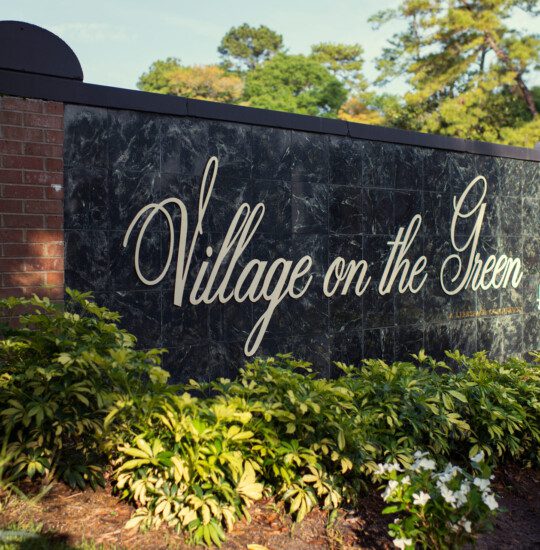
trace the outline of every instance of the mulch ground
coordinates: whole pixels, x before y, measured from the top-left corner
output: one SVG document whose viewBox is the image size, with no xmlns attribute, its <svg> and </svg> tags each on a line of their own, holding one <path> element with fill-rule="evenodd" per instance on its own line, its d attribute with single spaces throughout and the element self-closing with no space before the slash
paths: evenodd
<svg viewBox="0 0 540 550">
<path fill-rule="evenodd" d="M 43 524 L 43 530 L 56 540 L 75 545 L 84 540 L 91 540 L 108 548 L 149 550 L 194 548 L 185 543 L 183 539 L 166 528 L 146 533 L 122 528 L 133 511 L 132 507 L 117 500 L 107 488 L 98 490 L 74 491 L 61 484 L 57 484 L 38 504 L 31 506 L 18 504 L 9 506 L 0 513 L 0 528 L 16 522 L 20 525 Z M 356 510 L 341 512 L 335 524 L 327 530 L 327 513 L 316 509 L 300 524 L 293 525 L 272 501 L 260 502 L 251 509 L 252 521 L 238 523 L 223 545 L 224 549 L 246 549 L 251 544 L 258 544 L 270 550 L 346 549 L 350 548 L 373 549 L 388 549 L 394 547 L 386 532 L 389 518 L 380 515 L 383 503 L 374 490 L 361 499 Z M 500 504 L 507 510 L 498 516 L 493 532 L 482 535 L 477 541 L 480 550 L 503 549 L 523 550 L 540 548 L 540 470 L 522 470 L 510 466 L 496 475 L 495 489 L 500 496 Z"/>
</svg>

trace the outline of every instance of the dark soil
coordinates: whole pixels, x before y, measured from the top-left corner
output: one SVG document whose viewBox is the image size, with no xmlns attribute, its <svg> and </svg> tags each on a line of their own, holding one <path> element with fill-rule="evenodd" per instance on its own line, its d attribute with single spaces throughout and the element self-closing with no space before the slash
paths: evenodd
<svg viewBox="0 0 540 550">
<path fill-rule="evenodd" d="M 82 540 L 93 541 L 106 547 L 145 550 L 156 550 L 170 548 L 189 549 L 182 538 L 165 528 L 147 533 L 140 533 L 134 530 L 126 531 L 123 527 L 133 511 L 129 505 L 119 502 L 108 489 L 74 491 L 58 483 L 38 504 L 13 503 L 0 512 L 0 528 L 17 522 L 20 526 L 42 524 L 44 532 L 58 540 L 75 545 Z M 245 549 L 253 543 L 270 550 L 287 549 L 301 550 L 316 549 L 388 549 L 394 547 L 387 533 L 388 517 L 381 516 L 382 501 L 374 491 L 361 499 L 355 511 L 342 511 L 333 526 L 327 528 L 328 517 L 326 512 L 315 510 L 300 524 L 294 525 L 272 501 L 261 502 L 251 508 L 252 522 L 239 522 L 222 546 L 226 549 Z M 498 473 L 495 487 L 500 497 L 500 505 L 507 510 L 498 516 L 494 531 L 479 537 L 478 549 L 508 549 L 519 550 L 540 549 L 540 471 L 510 467 Z"/>
</svg>

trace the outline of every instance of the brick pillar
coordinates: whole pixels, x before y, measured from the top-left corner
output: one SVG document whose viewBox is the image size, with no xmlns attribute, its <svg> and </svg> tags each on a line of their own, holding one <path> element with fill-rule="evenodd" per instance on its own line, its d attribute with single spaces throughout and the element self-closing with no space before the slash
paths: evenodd
<svg viewBox="0 0 540 550">
<path fill-rule="evenodd" d="M 63 103 L 2 96 L 0 100 L 0 297 L 28 295 L 34 293 L 56 300 L 63 299 L 64 282 L 63 189 Z"/>
</svg>

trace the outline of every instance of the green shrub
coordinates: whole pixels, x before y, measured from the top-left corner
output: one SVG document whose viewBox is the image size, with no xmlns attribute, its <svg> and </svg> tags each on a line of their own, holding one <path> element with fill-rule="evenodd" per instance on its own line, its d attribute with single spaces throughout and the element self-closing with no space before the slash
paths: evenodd
<svg viewBox="0 0 540 550">
<path fill-rule="evenodd" d="M 72 486 L 103 484 L 103 471 L 106 461 L 103 451 L 103 422 L 111 406 L 119 400 L 128 400 L 164 389 L 167 374 L 159 368 L 161 351 L 140 352 L 134 349 L 135 338 L 115 325 L 120 316 L 89 301 L 90 295 L 68 290 L 70 312 L 44 298 L 10 298 L 0 302 L 0 309 L 7 310 L 24 307 L 29 313 L 20 316 L 18 328 L 3 327 L 0 348 L 0 432 L 4 437 L 4 454 L 12 457 L 8 466 L 3 467 L 3 477 L 12 479 L 39 476 L 62 479 Z"/>
<path fill-rule="evenodd" d="M 489 456 L 498 460 L 510 458 L 520 460 L 530 466 L 540 464 L 540 370 L 538 364 L 532 365 L 522 360 L 514 358 L 501 363 L 489 360 L 484 352 L 478 353 L 469 358 L 456 352 L 447 354 L 461 366 L 452 379 L 455 395 L 460 394 L 461 398 L 454 402 L 455 410 L 471 425 L 466 444 L 471 447 L 470 453 L 471 457 L 482 450 Z"/>
<path fill-rule="evenodd" d="M 419 364 L 367 361 L 360 367 L 340 365 L 342 376 L 332 380 L 316 378 L 307 364 L 287 356 L 256 360 L 241 369 L 236 380 L 220 379 L 208 384 L 192 382 L 184 387 L 187 392 L 164 405 L 159 399 L 149 404 L 132 403 L 114 412 L 115 425 L 108 437 L 117 444 L 115 479 L 122 496 L 140 506 L 130 524 L 152 527 L 165 523 L 190 533 L 194 542 L 219 543 L 238 518 L 248 516 L 247 505 L 264 494 L 276 497 L 299 522 L 316 504 L 331 510 L 354 499 L 379 468 L 377 462 L 397 460 L 402 466 L 411 467 L 417 449 L 426 448 L 441 460 L 451 458 L 463 463 L 474 445 L 490 450 L 491 459 L 509 457 L 530 462 L 537 461 L 538 438 L 538 411 L 533 402 L 540 386 L 535 366 L 514 359 L 503 365 L 487 362 L 483 353 L 467 359 L 455 353 L 451 356 L 463 363 L 463 370 L 455 373 L 444 364 L 420 354 L 415 359 Z M 501 388 L 508 384 L 507 399 L 501 398 L 507 414 L 518 419 L 513 423 L 504 425 L 491 453 L 492 428 L 499 425 L 488 403 L 472 402 L 480 386 L 475 381 L 481 370 L 488 379 L 491 371 Z M 513 385 L 519 388 L 522 381 L 530 385 L 517 401 Z M 521 438 L 519 447 L 513 446 L 514 438 Z M 504 371 L 505 380 L 498 380 L 500 370 Z"/>
<path fill-rule="evenodd" d="M 353 367 L 337 363 L 342 375 L 332 380 L 315 376 L 308 364 L 286 355 L 246 363 L 235 380 L 221 379 L 205 384 L 193 381 L 183 386 L 166 385 L 167 375 L 160 367 L 161 350 L 135 351 L 135 338 L 117 327 L 118 315 L 89 301 L 90 295 L 69 291 L 68 312 L 44 299 L 10 299 L 0 302 L 3 308 L 29 307 L 36 311 L 20 317 L 21 328 L 5 329 L 0 345 L 0 428 L 4 434 L 0 473 L 10 484 L 26 476 L 56 477 L 77 486 L 102 484 L 104 468 L 111 464 L 113 485 L 119 496 L 138 507 L 128 525 L 151 529 L 164 523 L 189 535 L 193 541 L 219 545 L 238 519 L 249 516 L 249 505 L 264 496 L 274 496 L 298 522 L 316 505 L 331 510 L 355 499 L 380 470 L 379 463 L 395 463 L 402 468 L 413 468 L 417 449 L 424 449 L 439 460 L 462 464 L 482 450 L 492 463 L 512 459 L 527 465 L 540 465 L 540 377 L 537 366 L 515 359 L 500 363 L 489 361 L 483 352 L 467 358 L 456 352 L 447 355 L 460 367 L 455 371 L 420 352 L 412 361 L 389 364 L 375 359 Z M 441 508 L 440 522 L 448 513 Z"/>
</svg>

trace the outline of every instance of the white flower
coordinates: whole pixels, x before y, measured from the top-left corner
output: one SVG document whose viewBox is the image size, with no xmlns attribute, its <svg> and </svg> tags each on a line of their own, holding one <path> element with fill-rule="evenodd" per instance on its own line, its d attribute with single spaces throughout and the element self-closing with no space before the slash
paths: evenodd
<svg viewBox="0 0 540 550">
<path fill-rule="evenodd" d="M 423 452 L 418 450 L 418 451 L 415 452 L 413 456 L 417 459 L 422 458 L 428 455 L 430 453 L 426 452 Z"/>
<path fill-rule="evenodd" d="M 458 507 L 462 506 L 467 503 L 467 498 L 466 494 L 465 494 L 460 491 L 459 491 L 455 493 L 456 500 L 455 504 L 457 508 Z"/>
<path fill-rule="evenodd" d="M 471 528 L 472 526 L 470 521 L 465 519 L 465 517 L 463 517 L 458 523 L 460 526 L 464 528 L 464 529 L 467 533 L 471 533 Z"/>
<path fill-rule="evenodd" d="M 453 491 L 451 491 L 445 484 L 441 484 L 438 487 L 441 494 L 441 495 L 445 501 L 455 507 L 456 497 Z"/>
<path fill-rule="evenodd" d="M 412 469 L 416 471 L 425 470 L 435 470 L 436 468 L 436 464 L 434 460 L 425 458 L 420 458 L 412 465 Z"/>
<path fill-rule="evenodd" d="M 456 474 L 461 472 L 460 468 L 456 466 L 454 466 L 450 463 L 448 463 L 445 468 L 445 469 L 442 473 L 438 474 L 439 479 L 443 482 L 446 483 L 450 481 Z"/>
<path fill-rule="evenodd" d="M 493 494 L 491 493 L 486 492 L 482 493 L 482 498 L 484 502 L 489 508 L 492 511 L 498 508 L 498 504 Z"/>
<path fill-rule="evenodd" d="M 485 491 L 489 488 L 490 484 L 490 480 L 488 479 L 480 478 L 476 477 L 473 481 L 474 485 L 476 485 L 481 491 Z"/>
<path fill-rule="evenodd" d="M 461 506 L 467 503 L 467 495 L 469 494 L 470 490 L 470 483 L 467 481 L 463 481 L 461 485 L 459 490 L 456 492 L 454 494 L 456 498 L 456 504 L 457 506 Z"/>
<path fill-rule="evenodd" d="M 377 469 L 374 472 L 375 475 L 382 475 L 385 473 L 395 471 L 399 471 L 397 472 L 403 471 L 403 470 L 399 464 L 400 463 L 395 462 L 391 464 L 389 463 L 381 463 L 377 465 Z"/>
<path fill-rule="evenodd" d="M 405 550 L 405 548 L 411 545 L 412 545 L 412 539 L 399 538 L 393 540 L 395 547 L 401 550 Z"/>
<path fill-rule="evenodd" d="M 398 472 L 402 472 L 403 470 L 399 463 L 395 462 L 391 464 L 387 464 L 386 468 L 388 472 L 396 471 Z"/>
<path fill-rule="evenodd" d="M 392 495 L 395 490 L 398 486 L 399 485 L 398 481 L 394 480 L 389 480 L 386 488 L 382 495 L 384 501 L 385 500 L 386 501 L 388 497 Z"/>
<path fill-rule="evenodd" d="M 410 477 L 407 475 L 401 479 L 401 484 L 404 485 L 410 485 L 411 483 Z"/>
<path fill-rule="evenodd" d="M 422 491 L 419 492 L 421 493 L 415 493 L 411 496 L 413 496 L 413 504 L 416 505 L 423 506 L 430 500 L 430 496 L 429 494 Z"/>
<path fill-rule="evenodd" d="M 477 463 L 483 462 L 485 456 L 483 451 L 481 449 L 476 455 L 471 458 L 471 461 Z"/>
</svg>

